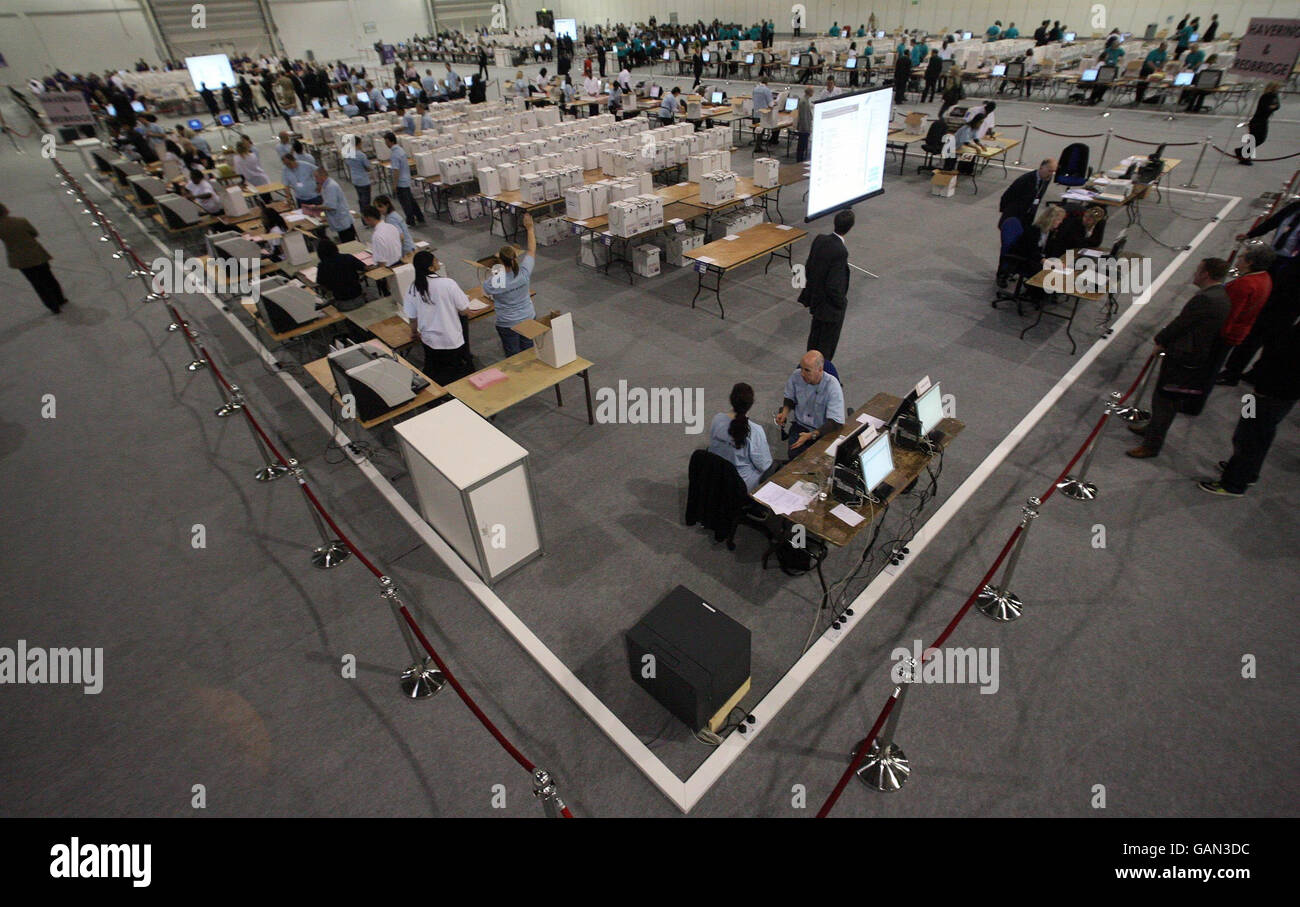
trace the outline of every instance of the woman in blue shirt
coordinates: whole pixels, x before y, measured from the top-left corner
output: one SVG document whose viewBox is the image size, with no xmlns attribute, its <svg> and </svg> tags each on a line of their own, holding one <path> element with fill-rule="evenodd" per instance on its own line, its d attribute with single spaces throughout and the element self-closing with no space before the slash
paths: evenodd
<svg viewBox="0 0 1300 907">
<path fill-rule="evenodd" d="M 746 383 L 736 383 L 730 394 L 731 413 L 717 413 L 711 422 L 709 451 L 733 463 L 748 491 L 753 492 L 762 481 L 765 471 L 771 467 L 773 460 L 764 430 L 760 425 L 747 417 L 754 402 L 754 389 Z"/>
<path fill-rule="evenodd" d="M 484 293 L 494 301 L 496 329 L 501 340 L 504 353 L 507 358 L 534 346 L 533 341 L 512 330 L 515 325 L 535 317 L 530 288 L 530 277 L 535 263 L 536 239 L 532 216 L 526 213 L 522 218 L 527 234 L 528 248 L 522 259 L 518 257 L 518 250 L 508 244 L 500 248 L 497 257 L 499 261 L 483 284 Z"/>
</svg>

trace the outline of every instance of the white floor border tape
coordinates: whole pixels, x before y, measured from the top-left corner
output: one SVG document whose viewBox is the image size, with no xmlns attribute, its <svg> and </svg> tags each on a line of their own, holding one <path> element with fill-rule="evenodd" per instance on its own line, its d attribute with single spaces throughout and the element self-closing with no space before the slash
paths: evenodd
<svg viewBox="0 0 1300 907">
<path fill-rule="evenodd" d="M 1187 249 L 1181 251 L 1114 324 L 1112 334 L 1095 342 L 919 529 L 909 544 L 909 557 L 893 574 L 881 573 L 852 601 L 853 614 L 838 634 L 822 634 L 751 711 L 756 721 L 747 734 L 732 734 L 683 782 L 613 712 L 586 687 L 427 523 L 368 460 L 348 454 L 363 475 L 491 615 L 619 749 L 681 811 L 688 814 L 875 605 L 1063 395 L 1073 385 L 1240 201 L 1240 197 L 1184 189 L 1187 193 L 1227 199 L 1215 218 L 1200 230 Z M 277 367 L 274 356 L 217 297 L 203 293 L 264 362 L 279 375 L 290 391 L 339 446 L 346 450 L 351 440 L 293 377 Z M 165 255 L 172 252 L 89 173 L 85 178 L 116 203 Z"/>
</svg>

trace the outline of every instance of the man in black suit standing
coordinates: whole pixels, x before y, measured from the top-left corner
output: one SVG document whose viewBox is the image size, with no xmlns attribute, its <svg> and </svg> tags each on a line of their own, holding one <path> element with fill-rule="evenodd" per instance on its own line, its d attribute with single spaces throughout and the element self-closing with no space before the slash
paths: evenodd
<svg viewBox="0 0 1300 907">
<path fill-rule="evenodd" d="M 901 105 L 906 103 L 906 93 L 912 72 L 912 66 L 910 55 L 906 53 L 898 53 L 895 66 L 893 80 L 893 84 L 895 99 L 895 104 Z"/>
<path fill-rule="evenodd" d="M 799 296 L 799 302 L 810 309 L 813 319 L 806 349 L 820 351 L 828 362 L 834 358 L 846 311 L 849 272 L 847 247 L 844 238 L 854 225 L 855 217 L 852 209 L 845 209 L 834 215 L 834 233 L 819 235 L 813 241 L 805 266 L 806 284 Z"/>
<path fill-rule="evenodd" d="M 1058 167 L 1055 159 L 1048 158 L 1042 161 L 1037 169 L 1026 173 L 1017 178 L 1002 194 L 999 204 L 1000 215 L 998 223 L 999 228 L 1009 217 L 1017 217 L 1026 228 L 1033 222 L 1040 204 Z"/>
</svg>

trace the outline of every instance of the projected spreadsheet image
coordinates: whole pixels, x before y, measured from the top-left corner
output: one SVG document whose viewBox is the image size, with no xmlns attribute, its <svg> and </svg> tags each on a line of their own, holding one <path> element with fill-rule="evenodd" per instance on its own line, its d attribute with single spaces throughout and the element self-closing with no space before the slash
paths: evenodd
<svg viewBox="0 0 1300 907">
<path fill-rule="evenodd" d="M 889 89 L 858 93 L 824 100 L 814 105 L 810 181 L 806 219 L 810 220 L 883 191 L 884 164 L 891 112 L 892 97 Z"/>
</svg>

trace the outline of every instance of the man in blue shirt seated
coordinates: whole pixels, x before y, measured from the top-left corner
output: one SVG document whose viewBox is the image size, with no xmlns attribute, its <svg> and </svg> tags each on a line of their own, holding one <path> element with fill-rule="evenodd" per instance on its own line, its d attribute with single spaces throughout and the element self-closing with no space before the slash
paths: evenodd
<svg viewBox="0 0 1300 907">
<path fill-rule="evenodd" d="M 282 180 L 283 184 L 292 190 L 296 201 L 299 206 L 306 204 L 320 204 L 321 200 L 314 176 L 316 168 L 310 163 L 297 159 L 291 153 L 283 156 L 282 161 L 284 165 Z"/>
<path fill-rule="evenodd" d="M 317 167 L 314 174 L 314 180 L 321 198 L 321 206 L 329 226 L 337 232 L 339 244 L 355 241 L 357 237 L 355 226 L 344 192 L 338 182 L 330 177 L 328 170 L 322 167 Z"/>
<path fill-rule="evenodd" d="M 782 408 L 777 414 L 775 420 L 778 425 L 788 429 L 790 442 L 789 458 L 793 459 L 828 432 L 840 430 L 845 421 L 846 413 L 842 389 L 837 379 L 824 371 L 825 359 L 818 350 L 808 350 L 800 361 L 799 368 L 788 378 L 784 391 Z"/>
</svg>

